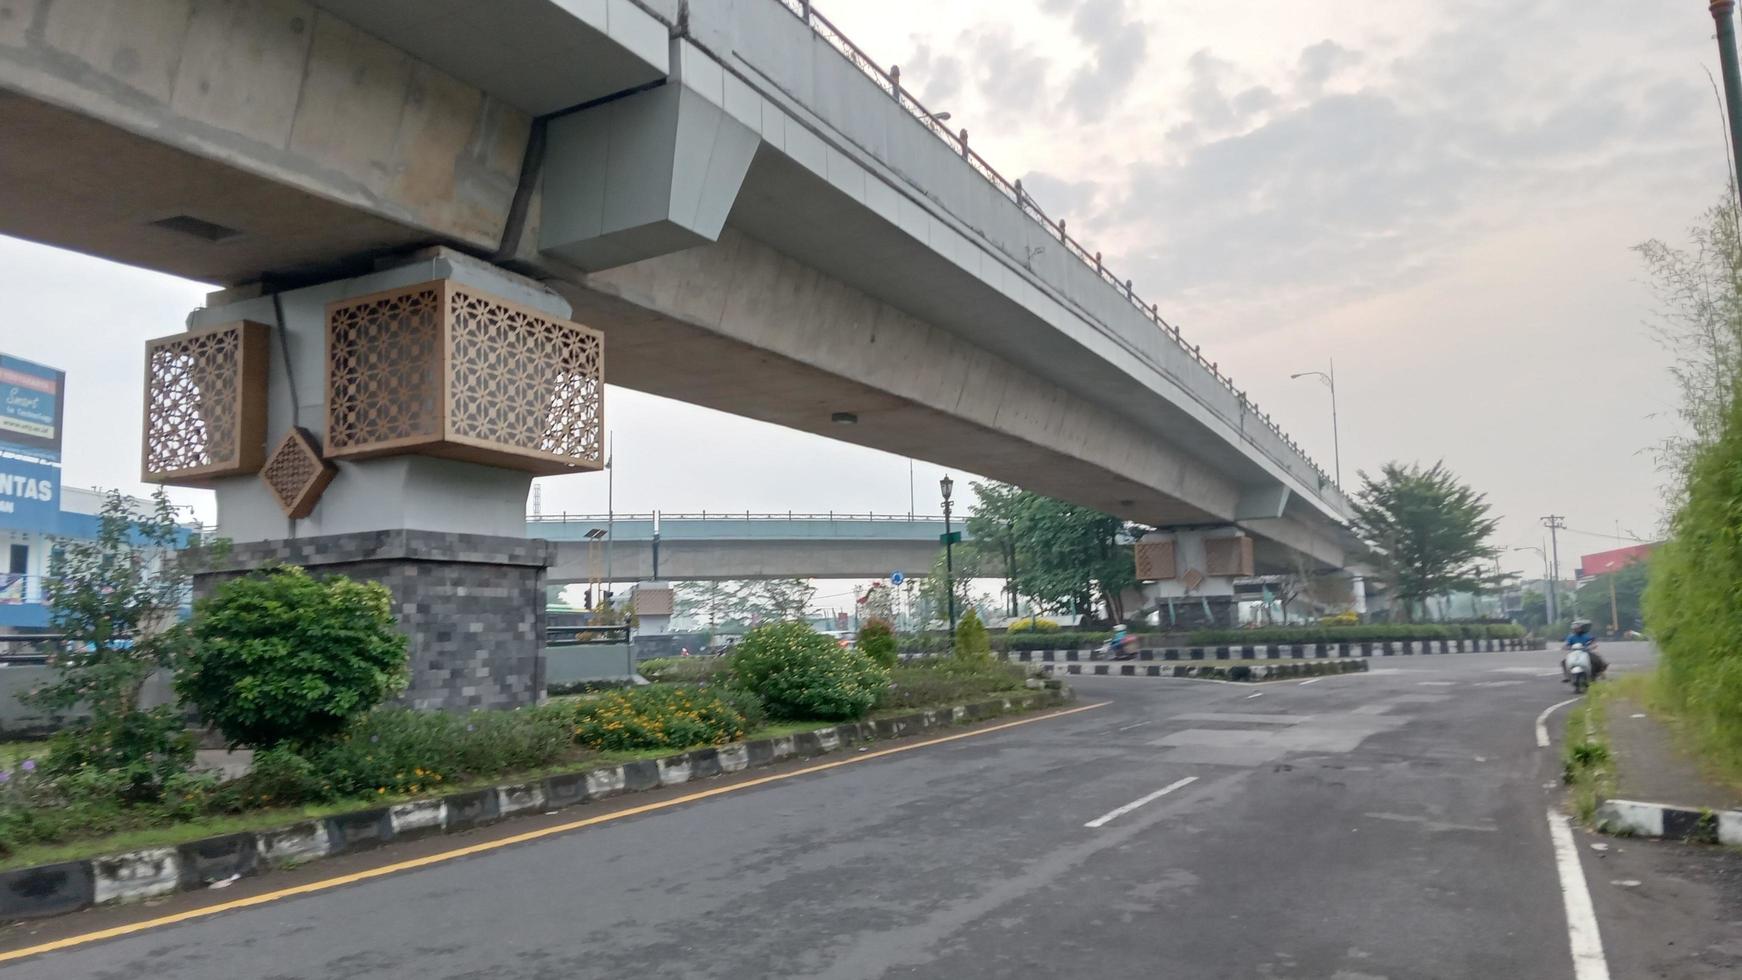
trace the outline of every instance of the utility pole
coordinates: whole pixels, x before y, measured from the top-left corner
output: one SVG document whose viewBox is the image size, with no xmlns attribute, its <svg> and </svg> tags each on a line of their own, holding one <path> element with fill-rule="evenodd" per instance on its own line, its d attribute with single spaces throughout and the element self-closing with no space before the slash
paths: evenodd
<svg viewBox="0 0 1742 980">
<path fill-rule="evenodd" d="M 1007 583 L 1010 595 L 1010 616 L 1014 619 L 1018 614 L 1018 596 L 1016 580 L 1017 573 L 1016 554 L 1016 544 L 1013 520 L 1008 520 L 1007 527 L 1008 558 L 1006 570 L 1007 576 Z"/>
<path fill-rule="evenodd" d="M 1548 605 L 1551 621 L 1558 621 L 1558 581 L 1559 573 L 1558 550 L 1558 530 L 1565 528 L 1565 518 L 1559 515 L 1548 515 L 1541 519 L 1542 524 L 1550 530 L 1552 562 L 1548 596 L 1550 601 Z"/>
<path fill-rule="evenodd" d="M 1709 11 L 1714 21 L 1719 49 L 1732 147 L 1732 167 L 1742 167 L 1742 70 L 1739 70 L 1734 20 L 1735 0 L 1710 0 Z M 1732 179 L 1738 193 L 1742 195 L 1742 178 L 1733 170 Z"/>
</svg>

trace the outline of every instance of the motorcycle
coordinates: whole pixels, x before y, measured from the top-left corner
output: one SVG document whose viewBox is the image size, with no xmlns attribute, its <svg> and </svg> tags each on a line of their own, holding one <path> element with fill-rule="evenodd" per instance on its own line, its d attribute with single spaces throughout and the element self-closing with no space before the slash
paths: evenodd
<svg viewBox="0 0 1742 980">
<path fill-rule="evenodd" d="M 1563 665 L 1570 678 L 1575 693 L 1582 695 L 1588 688 L 1590 683 L 1596 679 L 1591 655 L 1585 644 L 1574 644 L 1563 657 Z"/>
</svg>

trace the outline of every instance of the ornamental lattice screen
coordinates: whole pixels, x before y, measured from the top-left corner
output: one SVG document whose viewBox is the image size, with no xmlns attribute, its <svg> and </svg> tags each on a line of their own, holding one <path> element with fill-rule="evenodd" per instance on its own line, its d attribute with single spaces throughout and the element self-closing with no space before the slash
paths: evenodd
<svg viewBox="0 0 1742 980">
<path fill-rule="evenodd" d="M 268 327 L 261 323 L 241 321 L 146 342 L 144 427 L 142 453 L 142 477 L 145 482 L 201 486 L 220 478 L 255 473 L 264 463 L 267 414 Z"/>
<path fill-rule="evenodd" d="M 601 333 L 448 280 L 438 280 L 330 304 L 327 316 L 327 457 L 358 458 L 411 452 L 477 462 L 541 474 L 600 468 L 603 418 L 603 346 Z"/>
</svg>

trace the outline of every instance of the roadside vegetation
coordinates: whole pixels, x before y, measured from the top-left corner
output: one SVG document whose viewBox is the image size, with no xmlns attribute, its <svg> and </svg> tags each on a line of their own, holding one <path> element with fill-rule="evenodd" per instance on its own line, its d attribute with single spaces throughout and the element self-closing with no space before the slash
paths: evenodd
<svg viewBox="0 0 1742 980">
<path fill-rule="evenodd" d="M 533 778 L 910 710 L 948 705 L 1025 688 L 1024 670 L 994 661 L 976 620 L 964 620 L 963 653 L 899 664 L 893 634 L 871 626 L 851 648 L 794 621 L 751 629 L 730 656 L 673 658 L 643 665 L 655 684 L 554 698 L 544 705 L 511 711 L 424 712 L 388 704 L 407 682 L 404 649 L 385 588 L 337 577 L 318 580 L 297 569 L 274 569 L 230 580 L 198 603 L 189 625 L 164 614 L 184 593 L 190 565 L 138 563 L 126 557 L 140 520 L 117 497 L 104 519 L 113 531 L 85 552 L 68 549 L 56 625 L 74 639 L 73 651 L 57 660 L 62 680 L 37 695 L 46 703 L 89 706 L 89 717 L 46 743 L 8 745 L 0 774 L 0 868 L 166 844 L 525 778 Z M 252 751 L 251 771 L 236 780 L 198 769 L 185 709 L 137 707 L 144 677 L 173 667 L 179 696 L 234 747 Z M 116 642 L 123 623 L 132 641 Z"/>
<path fill-rule="evenodd" d="M 1666 477 L 1665 496 L 1676 504 L 1668 541 L 1652 555 L 1644 603 L 1645 624 L 1662 654 L 1649 702 L 1675 719 L 1681 735 L 1710 767 L 1731 775 L 1742 773 L 1742 648 L 1735 639 L 1742 634 L 1742 537 L 1736 532 L 1742 521 L 1742 328 L 1742 228 L 1733 195 L 1729 195 L 1692 230 L 1692 248 L 1678 249 L 1653 240 L 1639 247 L 1663 306 L 1656 332 L 1675 360 L 1671 375 L 1679 387 L 1681 432 L 1659 446 L 1658 461 Z"/>
<path fill-rule="evenodd" d="M 1587 695 L 1568 711 L 1563 742 L 1563 779 L 1571 790 L 1574 809 L 1580 821 L 1589 825 L 1594 819 L 1597 806 L 1613 790 L 1614 778 L 1613 760 L 1606 733 L 1606 713 L 1609 702 L 1613 700 L 1617 689 L 1612 682 L 1592 686 Z"/>
</svg>

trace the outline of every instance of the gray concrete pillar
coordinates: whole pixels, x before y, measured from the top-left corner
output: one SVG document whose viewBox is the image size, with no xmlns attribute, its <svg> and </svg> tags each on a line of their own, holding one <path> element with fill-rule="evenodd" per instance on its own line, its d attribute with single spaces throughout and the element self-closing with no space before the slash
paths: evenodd
<svg viewBox="0 0 1742 980">
<path fill-rule="evenodd" d="M 525 539 L 524 506 L 533 476 L 598 468 L 602 390 L 599 334 L 569 322 L 570 306 L 537 283 L 444 249 L 431 249 L 356 277 L 285 291 L 275 298 L 257 287 L 226 291 L 189 317 L 189 333 L 153 342 L 146 443 L 147 476 L 216 490 L 219 536 L 232 541 L 230 557 L 195 583 L 197 594 L 250 569 L 283 562 L 382 583 L 392 591 L 398 624 L 410 640 L 412 682 L 403 700 L 419 708 L 504 708 L 536 703 L 542 695 L 546 572 L 553 550 L 547 541 Z M 236 376 L 223 356 L 208 358 L 195 373 L 176 366 L 189 358 L 184 338 L 220 338 L 244 323 L 249 371 Z M 239 439 L 250 451 L 229 450 Z M 232 462 L 211 466 L 214 454 Z"/>
</svg>

